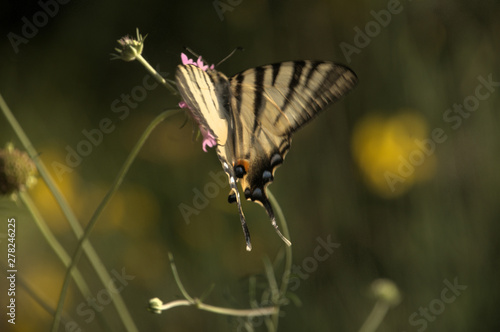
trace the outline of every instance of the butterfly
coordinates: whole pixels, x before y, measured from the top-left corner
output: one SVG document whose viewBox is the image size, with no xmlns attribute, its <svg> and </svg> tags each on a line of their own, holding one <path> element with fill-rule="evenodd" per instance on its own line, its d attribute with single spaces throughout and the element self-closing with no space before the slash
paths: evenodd
<svg viewBox="0 0 500 332">
<path fill-rule="evenodd" d="M 246 243 L 246 250 L 251 251 L 250 235 L 242 208 L 237 182 L 240 182 L 246 199 L 258 203 L 264 207 L 277 233 L 288 246 L 292 244 L 279 231 L 273 209 L 266 192 L 267 186 L 273 181 L 276 168 L 282 164 L 290 146 L 293 133 L 311 120 L 328 106 L 338 100 L 351 90 L 357 84 L 357 76 L 352 70 L 342 65 L 325 61 L 289 61 L 251 68 L 229 77 L 211 67 L 205 66 L 199 58 L 197 63 L 183 64 L 178 66 L 176 72 L 176 82 L 180 94 L 196 121 L 211 137 L 215 138 L 217 155 L 228 178 L 230 187 L 228 199 L 230 203 L 236 202 Z"/>
</svg>

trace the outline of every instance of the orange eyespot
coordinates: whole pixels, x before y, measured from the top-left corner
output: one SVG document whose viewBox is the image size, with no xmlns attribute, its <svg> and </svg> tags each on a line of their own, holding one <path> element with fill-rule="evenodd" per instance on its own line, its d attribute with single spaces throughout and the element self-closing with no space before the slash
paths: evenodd
<svg viewBox="0 0 500 332">
<path fill-rule="evenodd" d="M 237 162 L 234 166 L 234 170 L 237 178 L 243 178 L 244 175 L 248 173 L 249 165 L 249 164 L 248 160 L 243 160 L 241 159 L 237 161 Z"/>
<path fill-rule="evenodd" d="M 245 159 L 242 159 L 238 160 L 235 166 L 239 165 L 243 166 L 243 167 L 245 170 L 245 172 L 248 172 L 249 165 L 249 161 Z"/>
</svg>

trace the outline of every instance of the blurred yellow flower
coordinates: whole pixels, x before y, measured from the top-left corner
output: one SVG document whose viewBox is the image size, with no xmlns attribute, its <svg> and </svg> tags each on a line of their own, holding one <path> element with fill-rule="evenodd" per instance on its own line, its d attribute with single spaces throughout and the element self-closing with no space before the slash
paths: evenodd
<svg viewBox="0 0 500 332">
<path fill-rule="evenodd" d="M 436 161 L 435 154 L 435 143 L 429 140 L 429 132 L 425 120 L 416 113 L 408 110 L 404 110 L 391 117 L 385 117 L 378 115 L 371 115 L 360 121 L 355 128 L 352 139 L 352 148 L 354 157 L 360 168 L 369 187 L 380 195 L 387 198 L 399 196 L 411 188 L 415 182 L 431 177 L 434 173 Z"/>
<path fill-rule="evenodd" d="M 131 235 L 138 236 L 148 232 L 158 220 L 160 212 L 159 204 L 154 195 L 147 189 L 141 186 L 128 183 L 124 185 L 116 192 L 103 211 L 96 225 L 95 232 L 107 232 L 112 230 L 121 229 Z M 49 168 L 53 179 L 64 197 L 82 224 L 87 224 L 97 207 L 104 198 L 110 187 L 112 179 L 107 183 L 84 182 L 78 175 L 78 171 L 66 172 L 62 180 L 58 181 L 53 169 Z M 70 230 L 69 224 L 49 189 L 44 181 L 39 181 L 33 188 L 30 193 L 41 214 L 54 232 L 63 233 Z M 45 147 L 41 158 L 48 166 L 53 161 L 64 160 L 64 156 L 60 155 L 52 147 Z"/>
</svg>

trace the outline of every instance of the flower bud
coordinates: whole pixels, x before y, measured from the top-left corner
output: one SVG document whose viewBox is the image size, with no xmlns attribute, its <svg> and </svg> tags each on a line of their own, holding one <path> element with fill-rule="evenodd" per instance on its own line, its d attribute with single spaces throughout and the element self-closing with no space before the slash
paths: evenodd
<svg viewBox="0 0 500 332">
<path fill-rule="evenodd" d="M 23 190 L 36 183 L 36 166 L 30 158 L 27 153 L 14 149 L 13 144 L 7 144 L 6 149 L 0 149 L 0 195 L 9 195 L 15 192 Z"/>
<path fill-rule="evenodd" d="M 397 306 L 401 301 L 401 295 L 398 288 L 394 282 L 388 279 L 377 279 L 372 282 L 371 286 L 371 290 L 373 294 L 377 299 L 386 303 L 391 306 Z"/>
</svg>

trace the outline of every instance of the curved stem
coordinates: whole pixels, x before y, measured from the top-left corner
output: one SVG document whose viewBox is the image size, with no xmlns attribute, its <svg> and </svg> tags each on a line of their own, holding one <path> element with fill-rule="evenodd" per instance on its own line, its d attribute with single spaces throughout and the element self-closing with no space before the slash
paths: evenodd
<svg viewBox="0 0 500 332">
<path fill-rule="evenodd" d="M 174 260 L 173 255 L 169 252 L 168 254 L 170 262 L 170 264 L 174 278 L 175 281 L 178 287 L 182 294 L 189 302 L 194 303 L 194 299 L 191 297 L 189 295 L 185 289 L 182 283 L 178 274 L 176 266 Z"/>
<path fill-rule="evenodd" d="M 289 280 L 291 274 L 292 260 L 292 250 L 291 246 L 285 246 L 285 265 L 279 292 L 280 297 L 283 298 L 286 293 L 288 288 Z M 285 216 L 279 204 L 274 196 L 268 188 L 267 192 L 269 199 L 275 210 L 280 221 L 280 225 L 284 235 L 287 239 L 291 239 Z M 279 311 L 280 307 L 278 305 L 277 309 L 278 309 L 275 315 L 273 315 L 274 328 L 277 330 L 278 326 Z"/>
<path fill-rule="evenodd" d="M 252 309 L 238 309 L 218 307 L 206 304 L 200 302 L 196 304 L 199 309 L 215 313 L 233 316 L 244 316 L 249 317 L 260 316 L 273 315 L 277 313 L 278 307 L 267 307 Z"/>
<path fill-rule="evenodd" d="M 66 272 L 55 316 L 53 321 L 52 330 L 53 332 L 57 331 L 62 310 L 66 294 L 69 284 L 69 276 L 81 257 L 82 249 L 88 238 L 98 218 L 106 205 L 117 190 L 122 182 L 132 163 L 135 159 L 138 153 L 154 128 L 163 120 L 177 112 L 171 110 L 167 110 L 155 118 L 145 131 L 130 153 L 114 181 L 110 189 L 93 214 L 87 226 L 83 235 L 80 239 L 72 258 L 72 261 Z M 138 330 L 131 319 L 123 322 L 126 328 L 133 330 Z M 109 292 L 114 301 L 115 292 Z M 119 310 L 126 310 L 126 308 L 124 307 Z"/>
<path fill-rule="evenodd" d="M 267 307 L 252 309 L 235 309 L 231 308 L 219 307 L 203 303 L 196 299 L 193 299 L 193 301 L 185 300 L 177 300 L 169 302 L 165 304 L 161 303 L 161 300 L 155 298 L 150 301 L 150 308 L 156 311 L 163 311 L 168 310 L 175 307 L 182 306 L 194 306 L 201 310 L 224 315 L 244 317 L 251 317 L 260 316 L 271 315 L 275 314 L 277 307 Z"/>
<path fill-rule="evenodd" d="M 30 213 L 36 226 L 37 226 L 45 239 L 49 245 L 54 251 L 66 268 L 71 264 L 71 258 L 52 232 L 38 210 L 36 206 L 30 197 L 26 192 L 21 191 L 18 195 Z M 92 296 L 90 289 L 84 278 L 77 267 L 72 272 L 72 277 L 77 287 L 84 298 L 91 298 Z M 97 316 L 102 325 L 109 329 L 110 327 L 104 319 L 102 314 L 98 311 Z"/>
<path fill-rule="evenodd" d="M 51 248 L 52 248 L 58 257 L 63 263 L 66 267 L 72 262 L 70 257 L 54 235 L 48 226 L 43 219 L 35 205 L 27 193 L 23 192 L 19 192 L 19 196 L 22 201 L 33 218 L 35 224 L 39 229 Z M 77 268 L 75 268 L 72 273 L 73 278 L 76 284 L 85 298 L 91 296 L 90 288 L 88 286 L 83 277 Z"/>
<path fill-rule="evenodd" d="M 383 320 L 389 309 L 389 305 L 385 302 L 380 300 L 375 303 L 374 307 L 364 323 L 358 332 L 375 332 Z"/>
<path fill-rule="evenodd" d="M 215 306 L 203 303 L 200 299 L 189 296 L 180 279 L 174 260 L 173 256 L 170 252 L 169 255 L 170 264 L 175 281 L 179 289 L 185 298 L 185 300 L 176 300 L 164 304 L 160 299 L 156 298 L 150 300 L 149 307 L 154 313 L 161 313 L 161 311 L 168 310 L 174 307 L 181 306 L 196 306 L 198 309 L 224 315 L 237 316 L 244 316 L 249 317 L 258 316 L 275 315 L 279 310 L 277 306 L 251 309 L 236 309 L 220 307 Z"/>
</svg>

